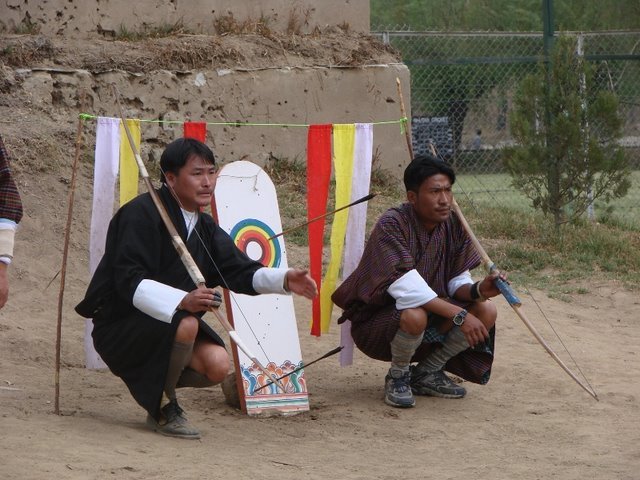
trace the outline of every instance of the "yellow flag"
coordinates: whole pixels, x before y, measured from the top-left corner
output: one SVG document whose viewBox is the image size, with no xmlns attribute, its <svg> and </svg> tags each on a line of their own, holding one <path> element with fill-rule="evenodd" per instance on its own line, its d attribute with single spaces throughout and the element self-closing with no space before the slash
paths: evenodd
<svg viewBox="0 0 640 480">
<path fill-rule="evenodd" d="M 138 177 L 139 175 L 137 163 L 130 145 L 123 125 L 120 123 L 120 183 L 120 207 L 138 195 Z M 137 150 L 139 151 L 141 138 L 140 127 L 140 121 L 135 119 L 126 119 L 127 123 Z"/>
<path fill-rule="evenodd" d="M 335 192 L 335 204 L 336 208 L 349 204 L 351 200 L 351 190 L 354 160 L 355 124 L 333 124 L 333 133 L 334 172 L 336 185 Z M 333 304 L 330 297 L 335 290 L 341 264 L 349 211 L 349 208 L 334 214 L 330 239 L 330 261 L 322 283 L 320 295 L 321 311 L 321 333 L 327 333 L 329 329 Z"/>
</svg>

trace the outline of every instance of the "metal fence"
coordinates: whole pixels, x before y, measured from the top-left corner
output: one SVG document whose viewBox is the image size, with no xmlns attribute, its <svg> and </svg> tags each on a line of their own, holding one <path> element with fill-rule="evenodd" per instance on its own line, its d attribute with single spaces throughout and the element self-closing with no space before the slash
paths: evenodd
<svg viewBox="0 0 640 480">
<path fill-rule="evenodd" d="M 375 32 L 384 42 L 399 50 L 411 72 L 411 100 L 414 149 L 418 152 L 428 149 L 430 143 L 455 166 L 459 176 L 458 185 L 477 202 L 491 201 L 495 204 L 530 208 L 530 201 L 511 186 L 511 180 L 503 165 L 504 147 L 514 144 L 510 129 L 510 115 L 513 110 L 513 96 L 522 78 L 537 71 L 544 54 L 543 33 L 454 33 L 414 32 L 395 29 Z M 559 32 L 555 34 L 576 36 L 586 62 L 593 67 L 596 88 L 613 91 L 617 95 L 624 124 L 622 142 L 632 169 L 632 186 L 627 195 L 606 206 L 596 201 L 594 205 L 595 217 L 611 216 L 640 227 L 640 31 L 584 33 Z"/>
</svg>

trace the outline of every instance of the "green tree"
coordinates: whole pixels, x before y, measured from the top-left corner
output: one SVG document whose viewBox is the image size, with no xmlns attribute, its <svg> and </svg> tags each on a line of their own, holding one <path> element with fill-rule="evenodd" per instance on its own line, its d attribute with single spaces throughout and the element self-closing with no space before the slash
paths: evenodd
<svg viewBox="0 0 640 480">
<path fill-rule="evenodd" d="M 593 86 L 594 74 L 576 52 L 576 40 L 570 37 L 561 37 L 556 40 L 549 62 L 541 64 L 537 73 L 528 76 L 522 81 L 514 99 L 514 110 L 511 117 L 511 128 L 516 145 L 507 152 L 505 163 L 515 186 L 531 199 L 534 207 L 553 216 L 556 226 L 576 218 L 585 212 L 590 203 L 597 199 L 607 201 L 624 196 L 630 186 L 628 165 L 623 150 L 617 142 L 622 134 L 622 119 L 618 112 L 618 101 L 614 93 Z"/>
<path fill-rule="evenodd" d="M 542 21 L 540 16 L 541 0 L 382 0 L 371 0 L 371 24 L 374 29 L 381 28 L 408 27 L 413 30 L 474 30 L 497 31 L 541 31 Z M 637 29 L 640 16 L 640 2 L 636 0 L 554 0 L 555 22 L 560 30 L 598 30 Z"/>
</svg>

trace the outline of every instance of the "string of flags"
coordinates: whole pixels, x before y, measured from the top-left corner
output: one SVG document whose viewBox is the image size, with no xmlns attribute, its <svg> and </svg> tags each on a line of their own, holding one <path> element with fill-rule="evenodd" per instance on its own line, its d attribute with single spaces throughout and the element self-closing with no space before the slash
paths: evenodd
<svg viewBox="0 0 640 480">
<path fill-rule="evenodd" d="M 307 129 L 307 219 L 313 221 L 308 224 L 310 274 L 319 287 L 320 295 L 314 299 L 312 307 L 311 334 L 317 336 L 329 332 L 333 305 L 330 298 L 337 284 L 341 270 L 344 279 L 355 269 L 363 252 L 366 226 L 367 203 L 363 202 L 335 213 L 331 228 L 328 267 L 322 276 L 325 222 L 325 217 L 317 218 L 326 213 L 332 170 L 335 178 L 335 206 L 346 205 L 369 194 L 373 151 L 373 125 L 400 124 L 403 129 L 407 119 L 400 120 L 370 123 L 304 125 L 300 124 L 279 124 L 191 122 L 171 122 L 183 124 L 183 136 L 205 142 L 208 125 L 303 127 Z M 94 272 L 103 254 L 107 228 L 113 214 L 116 180 L 119 179 L 119 206 L 123 205 L 138 194 L 138 169 L 120 119 L 81 114 L 86 119 L 95 119 L 97 123 L 94 174 L 94 191 L 90 235 L 89 256 L 90 274 Z M 340 362 L 342 366 L 352 364 L 353 350 L 349 321 L 341 325 L 341 343 L 344 347 L 340 353 Z M 86 363 L 88 368 L 103 368 L 104 364 L 93 348 L 90 333 L 92 325 L 88 320 L 85 336 Z M 127 123 L 139 150 L 141 134 L 140 124 L 145 120 L 128 119 Z M 271 242 L 280 242 L 276 237 Z"/>
</svg>

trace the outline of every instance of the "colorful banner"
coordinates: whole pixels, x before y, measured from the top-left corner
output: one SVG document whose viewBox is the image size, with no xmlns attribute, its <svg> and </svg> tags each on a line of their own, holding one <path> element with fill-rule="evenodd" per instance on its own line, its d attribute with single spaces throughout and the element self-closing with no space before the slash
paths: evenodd
<svg viewBox="0 0 640 480">
<path fill-rule="evenodd" d="M 353 202 L 369 194 L 373 154 L 373 124 L 356 124 L 353 173 L 350 203 Z M 349 276 L 357 266 L 361 258 L 364 248 L 368 202 L 363 202 L 350 208 L 346 234 L 342 276 L 343 279 Z M 348 319 L 341 326 L 341 344 L 343 348 L 340 353 L 340 362 L 341 366 L 351 365 L 353 361 L 353 340 L 351 336 L 351 323 Z"/>
<path fill-rule="evenodd" d="M 125 131 L 124 126 L 120 123 L 120 181 L 119 185 L 120 195 L 120 201 L 119 206 L 123 205 L 138 195 L 139 172 L 136 160 Z M 135 119 L 127 119 L 126 121 L 137 151 L 140 151 L 141 134 L 140 131 L 140 121 Z"/>
<path fill-rule="evenodd" d="M 193 138 L 201 142 L 205 143 L 206 140 L 207 126 L 206 122 L 184 122 L 183 127 L 183 138 Z"/>
<path fill-rule="evenodd" d="M 331 171 L 331 142 L 332 124 L 311 125 L 308 130 L 307 153 L 307 215 L 308 221 L 326 213 Z M 311 277 L 315 280 L 319 289 L 321 288 L 323 248 L 323 240 L 325 224 L 325 219 L 323 218 L 308 224 L 308 233 L 310 272 Z M 312 311 L 311 334 L 320 337 L 321 331 L 320 297 L 316 297 L 312 304 Z"/>
<path fill-rule="evenodd" d="M 336 208 L 346 205 L 350 202 L 353 169 L 355 132 L 355 124 L 333 124 L 334 168 L 336 186 L 335 203 Z M 338 212 L 334 215 L 330 240 L 330 259 L 320 292 L 321 314 L 321 330 L 324 334 L 329 331 L 333 304 L 331 300 L 331 296 L 335 289 L 341 263 L 349 209 Z"/>
<path fill-rule="evenodd" d="M 97 121 L 92 212 L 91 219 L 89 249 L 89 261 L 90 275 L 92 276 L 105 251 L 105 243 L 108 226 L 113 214 L 115 195 L 115 184 L 118 171 L 120 144 L 120 119 L 99 117 Z M 106 368 L 106 366 L 95 350 L 93 344 L 91 334 L 93 324 L 91 320 L 87 319 L 85 325 L 85 339 L 84 337 L 86 367 L 94 369 Z"/>
</svg>

